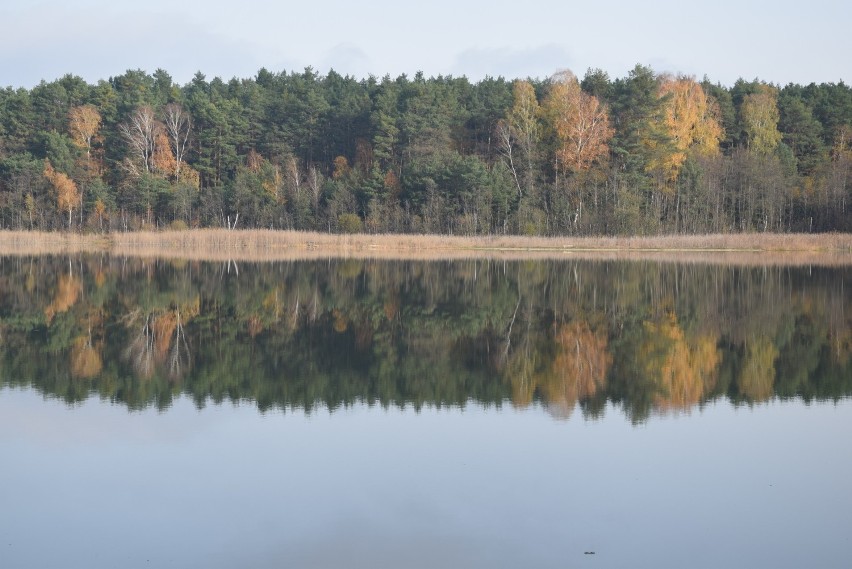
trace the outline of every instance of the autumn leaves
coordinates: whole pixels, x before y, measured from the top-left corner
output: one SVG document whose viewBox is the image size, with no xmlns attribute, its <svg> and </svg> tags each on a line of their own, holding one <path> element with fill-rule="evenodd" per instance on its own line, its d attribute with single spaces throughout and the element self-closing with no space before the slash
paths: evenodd
<svg viewBox="0 0 852 569">
<path fill-rule="evenodd" d="M 605 156 L 608 151 L 607 143 L 615 131 L 609 126 L 609 118 L 606 110 L 597 97 L 583 92 L 577 79 L 571 72 L 566 70 L 553 76 L 550 90 L 544 101 L 542 112 L 553 129 L 558 143 L 556 150 L 556 159 L 563 169 L 572 172 L 584 172 L 596 161 Z"/>
<path fill-rule="evenodd" d="M 119 131 L 132 152 L 123 162 L 124 169 L 134 177 L 138 178 L 144 174 L 154 174 L 175 182 L 180 182 L 182 178 L 191 180 L 192 185 L 198 187 L 198 174 L 185 163 L 187 145 L 192 126 L 189 115 L 179 103 L 169 103 L 163 110 L 163 121 L 159 120 L 151 106 L 141 106 L 130 116 L 128 121 L 119 126 Z"/>
<path fill-rule="evenodd" d="M 185 183 L 196 189 L 199 185 L 199 174 L 185 163 L 191 126 L 189 114 L 178 103 L 169 103 L 162 111 L 162 121 L 150 106 L 144 105 L 137 108 L 129 117 L 127 121 L 118 125 L 118 131 L 130 151 L 122 163 L 122 168 L 132 181 L 149 174 L 176 183 Z M 72 142 L 85 153 L 84 161 L 76 165 L 76 177 L 85 183 L 102 175 L 102 156 L 94 156 L 96 148 L 102 151 L 102 141 L 99 136 L 103 118 L 94 105 L 86 104 L 70 108 L 68 115 L 68 133 Z M 83 208 L 83 195 L 74 179 L 67 173 L 56 170 L 50 160 L 46 159 L 43 174 L 54 190 L 58 209 L 68 212 L 68 227 L 71 229 L 73 210 Z M 94 213 L 102 220 L 108 210 L 102 199 L 96 199 L 94 205 Z"/>
<path fill-rule="evenodd" d="M 81 199 L 81 195 L 74 181 L 67 175 L 54 169 L 49 160 L 45 161 L 44 175 L 51 184 L 56 194 L 57 204 L 60 210 L 68 212 L 68 218 L 69 228 L 71 227 L 73 210 L 79 203 Z"/>
<path fill-rule="evenodd" d="M 677 78 L 665 77 L 660 85 L 660 95 L 665 101 L 664 108 L 664 124 L 672 143 L 671 151 L 666 153 L 658 166 L 665 172 L 668 180 L 673 181 L 677 178 L 683 165 L 689 154 L 700 156 L 712 156 L 719 153 L 719 144 L 724 134 L 720 121 L 718 104 L 711 98 L 707 96 L 701 86 L 692 79 L 681 77 Z"/>
<path fill-rule="evenodd" d="M 567 70 L 554 74 L 539 106 L 532 83 L 520 80 L 514 83 L 514 104 L 507 118 L 510 133 L 523 155 L 531 155 L 539 141 L 549 136 L 555 142 L 553 159 L 557 170 L 563 174 L 580 174 L 586 172 L 596 163 L 606 161 L 609 155 L 609 143 L 616 131 L 610 124 L 609 108 L 597 97 L 584 91 L 575 75 Z M 711 155 L 719 153 L 719 143 L 725 134 L 720 121 L 718 105 L 693 78 L 661 76 L 658 81 L 659 111 L 645 118 L 645 124 L 634 125 L 643 136 L 642 144 L 648 147 L 659 146 L 662 138 L 667 144 L 645 168 L 649 171 L 659 169 L 665 172 L 667 180 L 675 180 L 688 154 Z M 763 110 L 766 102 L 755 99 L 754 107 Z M 653 129 L 663 136 L 651 136 Z"/>
</svg>

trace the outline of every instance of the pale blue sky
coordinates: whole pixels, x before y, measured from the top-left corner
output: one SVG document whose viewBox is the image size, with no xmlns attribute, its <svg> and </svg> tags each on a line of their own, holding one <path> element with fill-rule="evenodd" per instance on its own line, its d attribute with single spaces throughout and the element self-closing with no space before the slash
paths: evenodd
<svg viewBox="0 0 852 569">
<path fill-rule="evenodd" d="M 601 67 L 614 78 L 624 76 L 637 63 L 651 65 L 656 71 L 689 74 L 730 85 L 739 77 L 750 79 L 757 77 L 776 84 L 852 81 L 851 3 L 834 0 L 790 1 L 719 0 L 708 2 L 610 0 L 599 3 L 538 0 L 438 0 L 411 2 L 406 0 L 285 2 L 262 0 L 147 0 L 139 3 L 116 0 L 2 0 L 0 7 L 0 85 L 31 87 L 41 79 L 52 80 L 70 72 L 92 82 L 138 68 L 151 72 L 162 67 L 183 84 L 199 70 L 209 77 L 253 77 L 261 66 L 273 71 L 300 70 L 309 65 L 323 73 L 330 68 L 358 76 L 412 73 L 466 75 L 475 81 L 485 76 L 544 77 L 563 67 L 582 77 L 588 67 Z"/>
</svg>

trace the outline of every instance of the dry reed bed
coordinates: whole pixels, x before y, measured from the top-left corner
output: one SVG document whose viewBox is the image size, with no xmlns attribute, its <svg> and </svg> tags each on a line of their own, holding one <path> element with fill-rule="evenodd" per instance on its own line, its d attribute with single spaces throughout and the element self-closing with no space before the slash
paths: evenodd
<svg viewBox="0 0 852 569">
<path fill-rule="evenodd" d="M 136 257 L 179 258 L 193 260 L 262 262 L 280 260 L 316 259 L 338 257 L 423 260 L 488 258 L 511 259 L 644 259 L 664 261 L 752 264 L 791 264 L 852 265 L 852 234 L 749 234 L 637 237 L 565 238 L 511 236 L 467 237 L 432 235 L 340 235 L 295 231 L 200 229 L 185 231 L 137 232 L 88 235 L 58 233 L 0 231 L 0 255 L 73 254 L 91 252 L 105 252 L 119 256 Z"/>
</svg>

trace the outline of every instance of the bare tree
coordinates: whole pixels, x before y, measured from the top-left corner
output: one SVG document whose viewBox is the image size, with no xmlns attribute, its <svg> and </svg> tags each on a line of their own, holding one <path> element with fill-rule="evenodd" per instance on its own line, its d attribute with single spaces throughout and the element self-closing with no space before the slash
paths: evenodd
<svg viewBox="0 0 852 569">
<path fill-rule="evenodd" d="M 181 166 L 185 156 L 192 125 L 190 116 L 179 103 L 171 103 L 165 107 L 165 126 L 170 145 L 172 149 L 176 163 L 175 170 L 175 181 L 180 181 Z"/>
<path fill-rule="evenodd" d="M 511 130 L 506 121 L 501 120 L 497 122 L 496 133 L 499 139 L 501 153 L 504 157 L 515 182 L 518 192 L 518 196 L 522 197 L 522 190 L 513 155 L 514 153 L 514 141 Z"/>
<path fill-rule="evenodd" d="M 315 167 L 311 166 L 308 172 L 307 181 L 310 192 L 314 214 L 319 210 L 319 200 L 322 189 L 322 180 L 321 175 Z"/>
<path fill-rule="evenodd" d="M 285 173 L 287 184 L 290 190 L 291 194 L 297 197 L 301 196 L 301 186 L 302 178 L 297 161 L 294 156 L 289 156 L 285 164 Z"/>
<path fill-rule="evenodd" d="M 508 113 L 507 120 L 511 135 L 521 150 L 526 160 L 526 179 L 527 193 L 531 192 L 534 178 L 534 167 L 537 144 L 541 136 L 541 126 L 539 120 L 541 110 L 537 100 L 534 88 L 529 81 L 515 80 L 513 87 L 513 95 L 514 101 L 513 106 Z"/>
<path fill-rule="evenodd" d="M 119 131 L 125 139 L 141 164 L 145 173 L 149 173 L 152 168 L 157 136 L 161 133 L 162 125 L 156 119 L 153 109 L 148 106 L 141 106 L 130 117 L 128 122 L 119 125 Z"/>
</svg>

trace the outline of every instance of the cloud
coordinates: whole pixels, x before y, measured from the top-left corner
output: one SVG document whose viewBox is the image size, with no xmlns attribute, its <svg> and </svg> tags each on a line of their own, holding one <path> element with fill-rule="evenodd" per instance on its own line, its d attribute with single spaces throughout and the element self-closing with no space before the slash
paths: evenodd
<svg viewBox="0 0 852 569">
<path fill-rule="evenodd" d="M 358 78 L 363 78 L 368 76 L 371 72 L 371 60 L 360 48 L 353 44 L 349 43 L 341 43 L 328 50 L 324 55 L 320 64 L 320 69 L 324 71 L 332 69 L 343 75 L 351 75 Z"/>
<path fill-rule="evenodd" d="M 458 54 L 452 67 L 453 74 L 460 75 L 465 75 L 472 79 L 477 80 L 487 76 L 501 76 L 512 79 L 530 77 L 548 77 L 559 69 L 572 68 L 572 59 L 564 48 L 556 44 L 548 44 L 537 47 L 525 49 L 514 49 L 506 47 L 484 49 L 480 48 L 474 48 L 466 50 Z"/>
<path fill-rule="evenodd" d="M 69 73 L 80 76 L 91 82 L 121 74 L 128 69 L 139 68 L 150 72 L 162 67 L 180 83 L 187 82 L 199 70 L 208 75 L 220 75 L 227 79 L 233 76 L 252 76 L 260 66 L 255 47 L 247 42 L 230 40 L 207 31 L 181 14 L 149 13 L 118 14 L 107 10 L 83 19 L 67 8 L 56 8 L 37 15 L 32 11 L 15 13 L 12 20 L 15 32 L 0 36 L 0 66 L 4 71 L 1 81 L 15 87 L 30 87 L 42 80 L 50 81 Z"/>
</svg>

